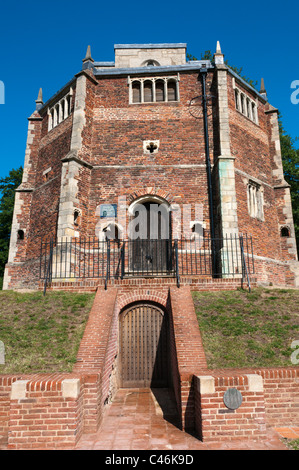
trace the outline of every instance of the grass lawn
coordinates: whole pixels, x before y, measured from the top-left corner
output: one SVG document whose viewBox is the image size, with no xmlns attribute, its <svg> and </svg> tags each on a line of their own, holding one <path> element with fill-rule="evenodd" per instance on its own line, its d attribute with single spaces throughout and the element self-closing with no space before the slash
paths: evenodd
<svg viewBox="0 0 299 470">
<path fill-rule="evenodd" d="M 268 289 L 256 288 L 250 293 L 242 290 L 213 292 L 194 292 L 193 296 L 195 307 L 209 368 L 220 368 L 293 366 L 291 356 L 295 350 L 291 348 L 292 341 L 299 340 L 299 290 L 275 289 Z"/>
<path fill-rule="evenodd" d="M 58 371 L 70 372 L 76 360 L 77 353 L 94 297 L 94 294 L 78 293 L 48 292 L 44 298 L 42 292 L 26 293 L 20 293 L 9 291 L 0 291 L 0 339 L 3 343 L 5 348 L 5 364 L 0 365 L 0 374 L 44 372 L 48 373 Z"/>
<path fill-rule="evenodd" d="M 194 292 L 193 297 L 209 368 L 292 366 L 291 356 L 294 351 L 291 347 L 292 341 L 299 340 L 299 290 L 269 289 L 253 289 L 251 294 L 245 291 Z M 0 339 L 5 347 L 5 364 L 0 366 L 0 374 L 65 371 L 70 372 L 76 360 L 77 352 L 95 294 L 80 293 L 48 292 L 44 298 L 42 292 L 20 293 L 9 291 L 0 291 Z"/>
</svg>

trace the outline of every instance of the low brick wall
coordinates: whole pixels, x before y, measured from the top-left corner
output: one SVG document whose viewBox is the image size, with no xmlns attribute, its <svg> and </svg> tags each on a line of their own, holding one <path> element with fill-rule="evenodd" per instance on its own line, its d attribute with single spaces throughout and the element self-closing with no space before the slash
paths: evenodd
<svg viewBox="0 0 299 470">
<path fill-rule="evenodd" d="M 117 317 L 115 308 L 116 290 L 111 289 L 107 291 L 103 290 L 97 292 L 81 344 L 78 352 L 77 361 L 72 374 L 38 374 L 13 376 L 5 375 L 0 376 L 0 444 L 6 446 L 10 449 L 40 449 L 73 448 L 80 438 L 83 432 L 95 432 L 98 428 L 102 418 L 105 404 L 110 393 L 111 378 L 117 343 L 116 339 L 117 331 L 116 323 Z"/>
<path fill-rule="evenodd" d="M 257 370 L 254 372 L 262 376 L 264 384 L 264 392 L 266 412 L 266 420 L 268 425 L 272 427 L 299 426 L 299 367 L 285 368 Z"/>
<path fill-rule="evenodd" d="M 105 403 L 113 396 L 110 387 L 112 382 L 111 377 L 113 372 L 114 362 L 117 355 L 118 323 L 118 314 L 116 301 L 117 295 L 117 289 L 111 289 L 97 291 L 77 356 L 77 361 L 73 369 L 73 373 L 80 373 L 85 375 L 85 393 L 84 397 L 85 415 L 85 432 L 96 432 L 97 429 L 102 419 Z"/>
<path fill-rule="evenodd" d="M 2 408 L 0 430 L 2 437 L 2 444 L 7 444 L 9 449 L 37 449 L 72 448 L 83 433 L 83 396 L 84 382 L 82 378 L 71 375 L 57 375 L 17 377 L 0 376 L 1 410 Z"/>
<path fill-rule="evenodd" d="M 264 438 L 266 427 L 298 426 L 299 420 L 299 368 L 281 368 L 277 369 L 247 370 L 238 370 L 206 371 L 199 376 L 194 376 L 195 414 L 196 432 L 203 441 L 213 441 L 250 438 Z M 236 409 L 229 409 L 224 402 L 224 393 L 230 389 L 236 389 L 242 394 L 242 405 Z"/>
<path fill-rule="evenodd" d="M 264 395 L 263 392 L 263 382 L 261 377 L 257 375 L 243 375 L 231 377 L 215 377 L 206 375 L 194 378 L 194 386 L 196 413 L 196 430 L 199 436 L 203 441 L 237 439 L 235 438 L 243 439 L 249 437 L 261 438 L 265 436 L 266 427 Z M 237 409 L 228 409 L 224 403 L 224 394 L 230 389 L 236 389 L 241 393 L 242 399 L 242 405 Z"/>
<path fill-rule="evenodd" d="M 171 320 L 171 327 L 173 347 L 176 355 L 176 361 L 172 358 L 173 368 L 176 364 L 176 368 L 172 372 L 175 378 L 174 389 L 179 411 L 180 411 L 182 428 L 186 430 L 194 430 L 194 405 L 195 407 L 192 381 L 194 373 L 207 369 L 207 365 L 200 332 L 189 285 L 179 288 L 171 288 L 169 294 L 169 312 Z"/>
</svg>

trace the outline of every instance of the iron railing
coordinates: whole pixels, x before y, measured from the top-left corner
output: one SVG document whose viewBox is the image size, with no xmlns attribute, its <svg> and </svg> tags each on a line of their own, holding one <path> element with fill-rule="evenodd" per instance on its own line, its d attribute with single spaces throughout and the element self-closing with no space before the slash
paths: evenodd
<svg viewBox="0 0 299 470">
<path fill-rule="evenodd" d="M 47 285 L 51 283 L 52 279 L 52 274 L 53 256 L 53 242 L 54 241 L 50 240 L 49 251 L 49 255 L 48 260 L 46 264 L 46 272 L 44 280 L 44 289 L 43 294 L 45 297 L 47 286 Z"/>
<path fill-rule="evenodd" d="M 47 283 L 53 279 L 57 280 L 75 278 L 98 278 L 105 279 L 106 286 L 110 278 L 139 277 L 148 277 L 169 276 L 176 277 L 179 286 L 181 276 L 241 277 L 249 282 L 250 277 L 254 272 L 254 263 L 252 241 L 250 236 L 245 235 L 220 238 L 213 238 L 208 237 L 189 239 L 182 238 L 173 240 L 108 240 L 102 241 L 95 238 L 67 238 L 54 241 L 55 240 L 41 241 L 40 268 L 40 277 Z"/>
</svg>

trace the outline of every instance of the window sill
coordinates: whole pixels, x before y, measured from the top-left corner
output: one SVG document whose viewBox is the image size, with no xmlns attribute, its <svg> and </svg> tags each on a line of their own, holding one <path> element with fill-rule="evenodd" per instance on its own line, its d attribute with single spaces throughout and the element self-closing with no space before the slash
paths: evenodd
<svg viewBox="0 0 299 470">
<path fill-rule="evenodd" d="M 180 101 L 159 101 L 161 102 L 155 101 L 157 102 L 147 102 L 133 103 L 129 103 L 130 107 L 132 105 L 138 105 L 136 106 L 145 105 L 164 105 L 176 105 L 180 104 Z"/>
</svg>

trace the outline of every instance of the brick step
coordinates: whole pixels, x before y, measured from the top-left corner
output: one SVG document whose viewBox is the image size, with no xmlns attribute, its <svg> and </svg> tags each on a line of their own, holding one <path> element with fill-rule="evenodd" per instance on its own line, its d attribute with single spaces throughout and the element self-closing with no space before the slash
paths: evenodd
<svg viewBox="0 0 299 470">
<path fill-rule="evenodd" d="M 180 286 L 190 286 L 191 290 L 202 290 L 206 291 L 213 290 L 234 290 L 241 287 L 247 288 L 247 282 L 243 283 L 241 278 L 227 278 L 223 279 L 219 278 L 203 277 L 191 277 L 185 276 L 180 278 Z M 176 278 L 167 276 L 151 278 L 147 277 L 127 277 L 123 279 L 110 279 L 107 283 L 107 288 L 112 287 L 119 287 L 123 288 L 128 287 L 135 287 L 145 288 L 149 287 L 153 288 L 176 286 L 177 282 Z M 105 280 L 103 279 L 94 278 L 76 279 L 71 279 L 53 280 L 47 288 L 47 290 L 57 290 L 80 291 L 93 292 L 100 288 L 105 288 Z M 256 278 L 251 278 L 251 287 L 256 287 Z M 45 285 L 41 281 L 38 289 L 43 289 Z"/>
</svg>

